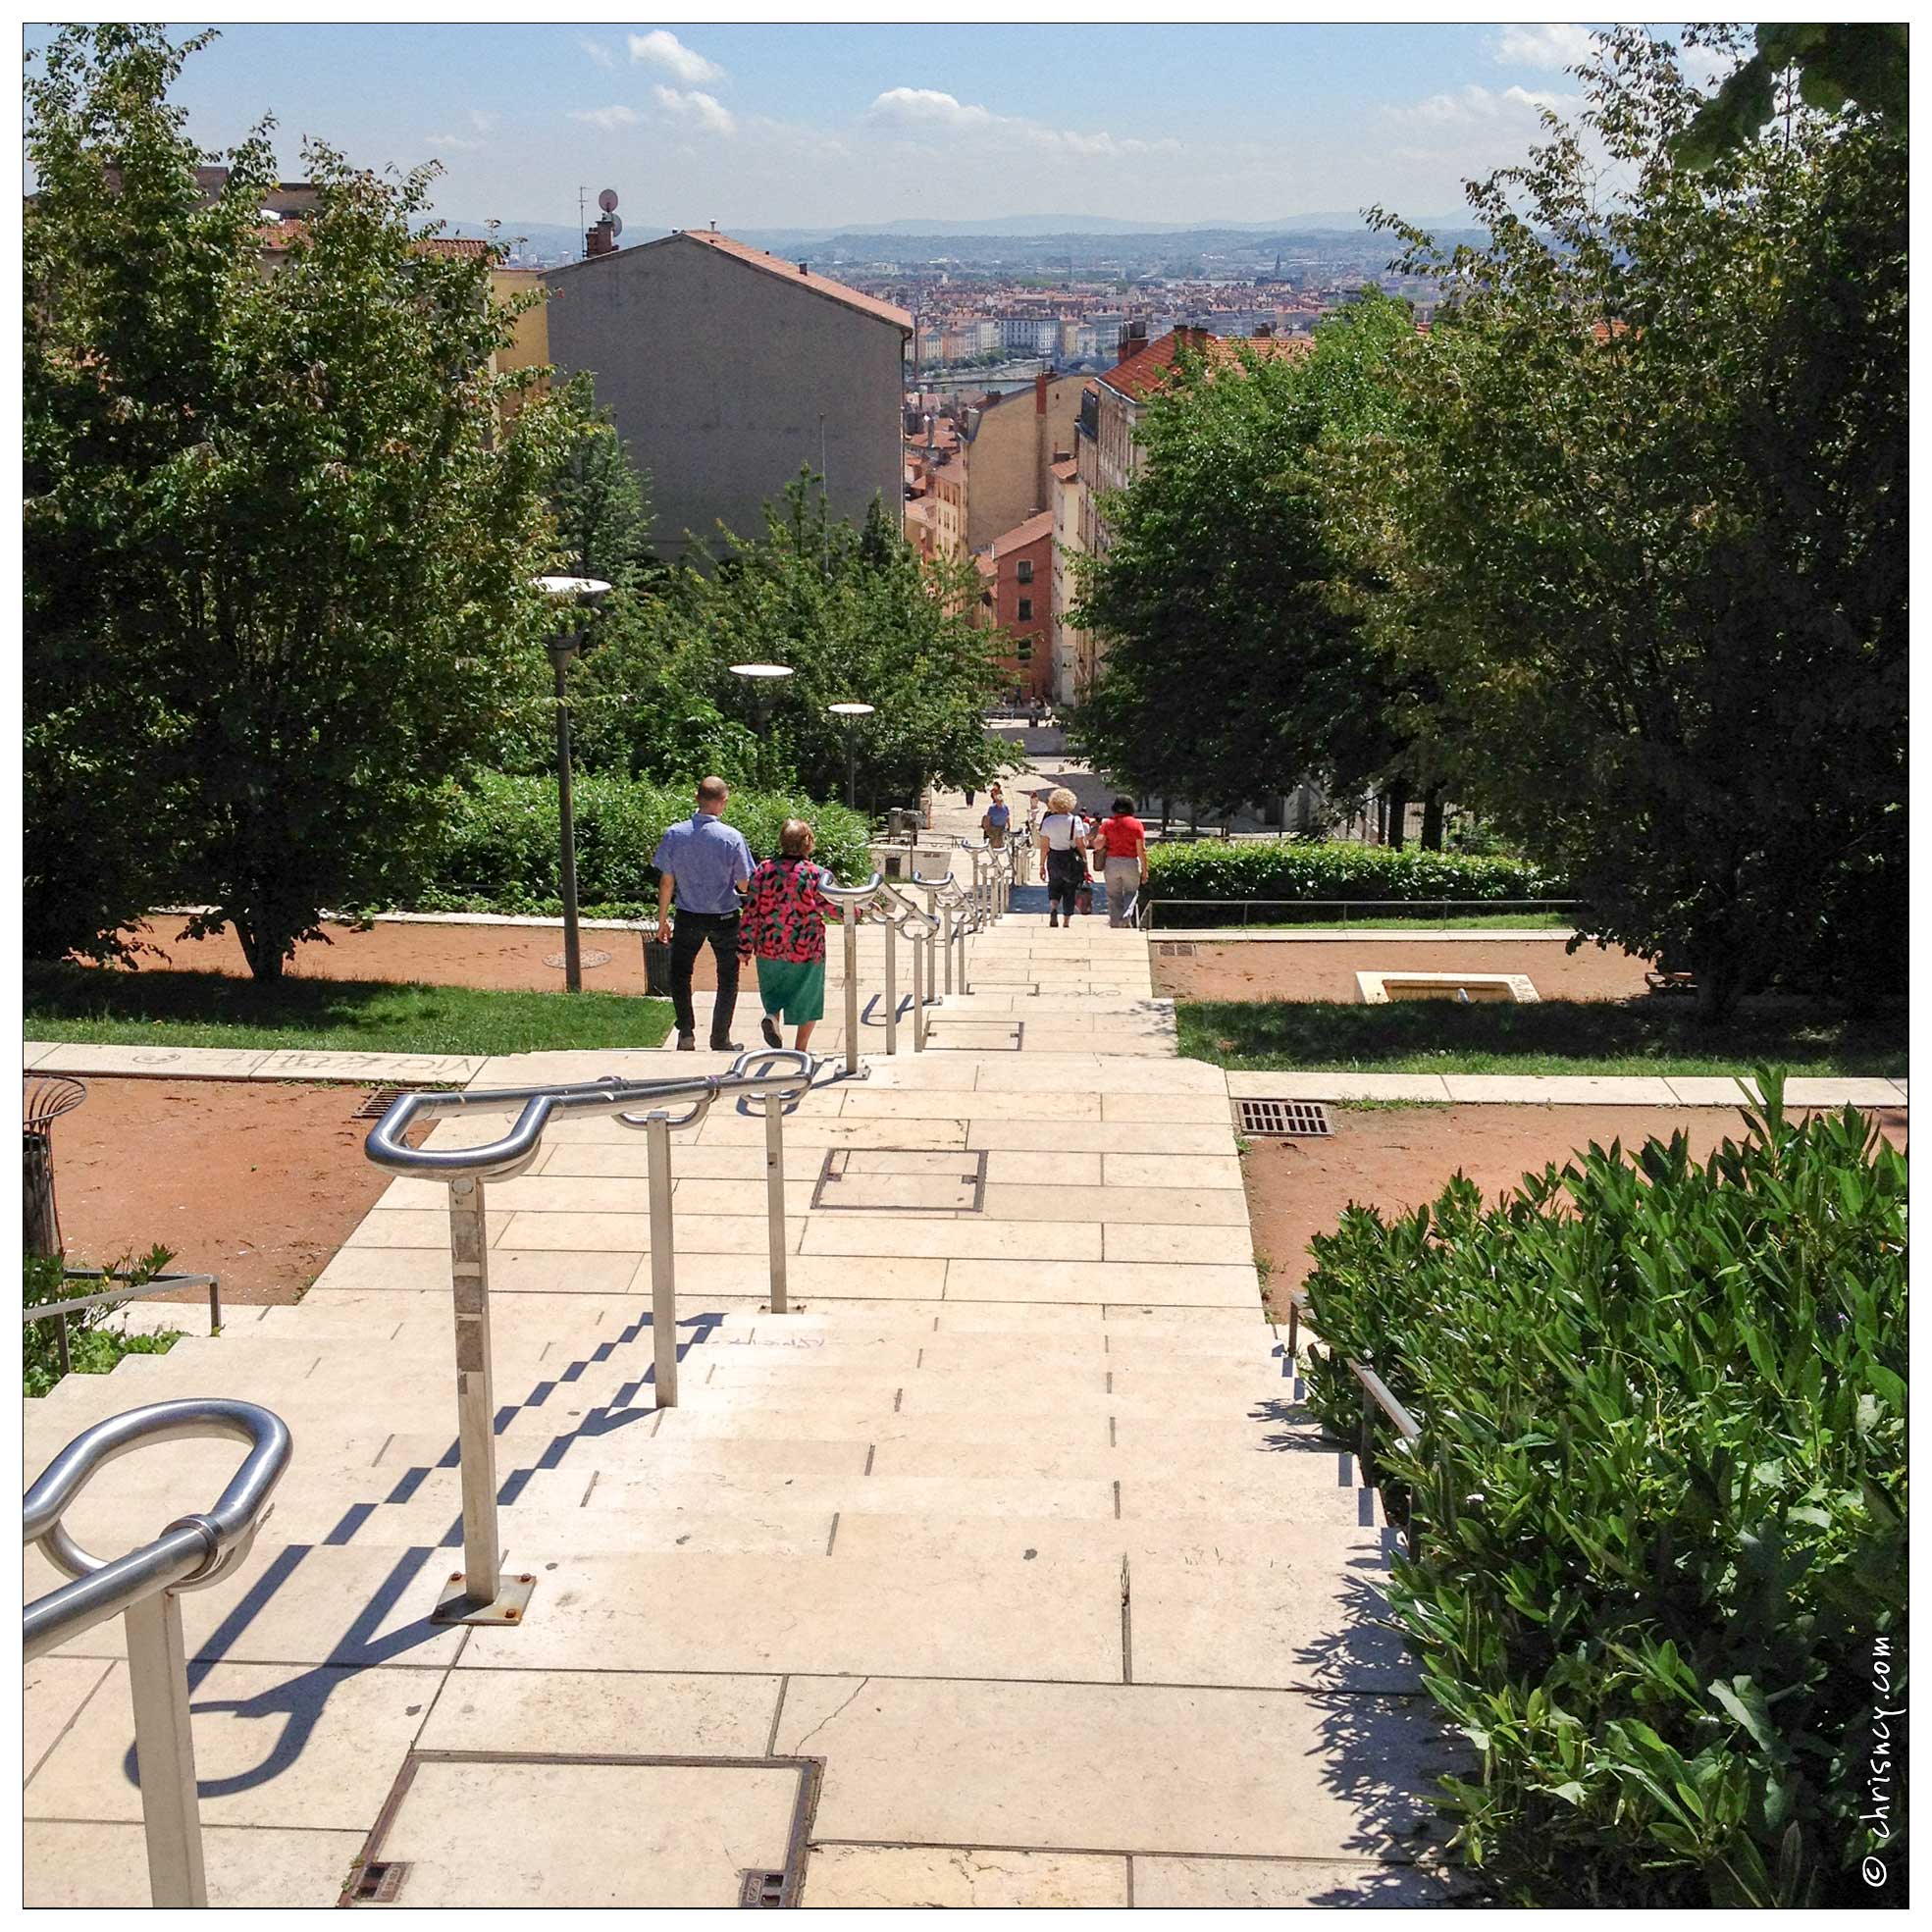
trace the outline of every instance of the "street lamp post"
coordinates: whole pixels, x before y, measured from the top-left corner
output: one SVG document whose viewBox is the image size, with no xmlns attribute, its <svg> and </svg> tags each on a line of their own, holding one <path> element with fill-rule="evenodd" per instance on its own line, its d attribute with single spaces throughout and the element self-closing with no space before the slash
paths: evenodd
<svg viewBox="0 0 1932 1932">
<path fill-rule="evenodd" d="M 845 728 L 848 774 L 848 809 L 856 809 L 856 732 L 859 719 L 873 714 L 876 707 L 857 701 L 832 704 L 828 708 L 831 713 L 842 718 Z"/>
<path fill-rule="evenodd" d="M 742 663 L 728 666 L 732 674 L 751 683 L 759 747 L 758 761 L 761 780 L 768 776 L 768 758 L 766 749 L 766 730 L 772 702 L 779 682 L 794 675 L 791 667 L 770 663 Z"/>
<path fill-rule="evenodd" d="M 563 908 L 566 991 L 574 993 L 583 990 L 574 844 L 570 728 L 566 676 L 570 662 L 585 647 L 577 613 L 598 603 L 611 587 L 599 579 L 548 575 L 537 580 L 538 588 L 550 600 L 556 626 L 545 645 L 554 673 L 560 825 L 560 889 Z"/>
</svg>

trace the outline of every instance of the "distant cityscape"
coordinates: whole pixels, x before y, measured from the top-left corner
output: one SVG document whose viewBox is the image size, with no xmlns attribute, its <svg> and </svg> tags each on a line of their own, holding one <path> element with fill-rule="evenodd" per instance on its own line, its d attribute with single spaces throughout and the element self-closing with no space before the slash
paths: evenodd
<svg viewBox="0 0 1932 1932">
<path fill-rule="evenodd" d="M 1324 315 L 1373 286 L 1412 301 L 1426 322 L 1437 296 L 1436 284 L 1392 273 L 1395 239 L 1347 216 L 1314 216 L 1283 226 L 1125 229 L 1106 225 L 1063 233 L 1034 232 L 1046 218 L 1018 218 L 1015 233 L 979 231 L 966 224 L 941 225 L 931 231 L 744 231 L 741 240 L 830 273 L 855 289 L 908 311 L 915 325 L 905 362 L 908 390 L 998 393 L 1031 382 L 1038 371 L 1092 372 L 1113 364 L 1123 330 L 1138 323 L 1150 341 L 1178 327 L 1204 328 L 1221 337 L 1306 336 Z M 503 224 L 495 225 L 514 267 L 550 268 L 583 258 L 587 235 L 570 228 Z M 1434 232 L 1449 243 L 1478 238 L 1476 230 L 1444 224 Z M 666 231 L 637 223 L 628 234 L 632 246 Z M 448 234 L 484 235 L 490 225 L 452 221 Z"/>
</svg>

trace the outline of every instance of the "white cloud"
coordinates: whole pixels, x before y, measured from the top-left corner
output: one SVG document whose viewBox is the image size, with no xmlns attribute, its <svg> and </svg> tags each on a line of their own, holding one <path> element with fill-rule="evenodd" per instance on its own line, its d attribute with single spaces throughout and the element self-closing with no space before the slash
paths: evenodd
<svg viewBox="0 0 1932 1932">
<path fill-rule="evenodd" d="M 983 106 L 964 104 L 951 93 L 930 89 L 902 86 L 880 93 L 867 111 L 874 118 L 910 127 L 932 126 L 958 131 L 990 127 L 996 118 Z"/>
<path fill-rule="evenodd" d="M 482 139 L 464 137 L 448 133 L 427 136 L 424 144 L 434 151 L 472 152 L 484 150 L 490 144 Z"/>
<path fill-rule="evenodd" d="M 688 86 L 705 81 L 714 82 L 725 78 L 725 70 L 682 43 L 673 33 L 661 28 L 643 35 L 632 34 L 627 38 L 631 62 L 653 65 L 666 70 Z"/>
<path fill-rule="evenodd" d="M 1531 128 L 1539 127 L 1540 111 L 1547 108 L 1561 114 L 1577 106 L 1580 96 L 1531 90 L 1514 85 L 1499 92 L 1472 83 L 1455 93 L 1440 93 L 1407 105 L 1384 107 L 1384 116 L 1400 125 L 1425 128 L 1471 129 L 1520 122 Z"/>
<path fill-rule="evenodd" d="M 573 121 L 592 126 L 606 133 L 622 128 L 636 125 L 640 119 L 637 111 L 626 105 L 617 104 L 597 109 L 574 111 L 567 117 Z"/>
<path fill-rule="evenodd" d="M 497 124 L 499 117 L 493 113 L 471 109 L 468 116 L 471 125 L 479 132 L 487 133 L 493 131 Z"/>
<path fill-rule="evenodd" d="M 614 70 L 616 63 L 613 51 L 602 43 L 587 36 L 580 36 L 578 42 L 580 49 L 598 66 L 606 70 Z"/>
<path fill-rule="evenodd" d="M 659 84 L 653 87 L 653 96 L 665 110 L 681 117 L 694 119 L 706 131 L 723 136 L 734 132 L 736 124 L 731 114 L 709 93 L 698 90 L 682 92 Z"/>
<path fill-rule="evenodd" d="M 1575 25 L 1513 25 L 1503 27 L 1493 42 L 1493 56 L 1498 63 L 1543 70 L 1564 70 L 1576 67 L 1591 56 L 1594 42 L 1588 28 Z"/>
<path fill-rule="evenodd" d="M 1022 142 L 1070 157 L 1086 159 L 1113 159 L 1180 152 L 1180 143 L 1171 137 L 1152 141 L 1131 137 L 1117 137 L 1106 131 L 1088 133 L 1059 130 L 1021 118 L 998 115 L 984 105 L 965 103 L 943 91 L 903 86 L 878 94 L 868 110 L 868 118 L 906 131 L 910 136 L 923 132 L 962 136 L 993 132 L 1007 142 Z"/>
</svg>

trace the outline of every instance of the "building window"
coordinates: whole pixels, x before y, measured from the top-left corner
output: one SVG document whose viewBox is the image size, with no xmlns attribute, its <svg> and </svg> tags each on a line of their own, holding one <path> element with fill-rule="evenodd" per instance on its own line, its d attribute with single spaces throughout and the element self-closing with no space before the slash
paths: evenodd
<svg viewBox="0 0 1932 1932">
<path fill-rule="evenodd" d="M 1018 644 L 1015 653 L 1017 662 L 1025 663 L 1030 662 L 1032 654 L 1032 644 L 1028 641 L 1022 641 Z"/>
<path fill-rule="evenodd" d="M 1018 601 L 1018 621 L 1024 622 L 1031 621 L 1033 613 L 1032 601 L 1031 598 L 1020 598 Z"/>
<path fill-rule="evenodd" d="M 1017 562 L 1017 578 L 1019 583 L 1032 583 L 1034 573 L 1032 559 L 1021 558 Z"/>
</svg>

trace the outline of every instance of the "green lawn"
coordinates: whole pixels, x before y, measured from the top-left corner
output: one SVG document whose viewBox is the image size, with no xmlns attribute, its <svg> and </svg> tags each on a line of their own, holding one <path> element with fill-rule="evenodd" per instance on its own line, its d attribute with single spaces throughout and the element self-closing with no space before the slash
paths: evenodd
<svg viewBox="0 0 1932 1932">
<path fill-rule="evenodd" d="M 1906 1070 L 1906 1027 L 1904 1007 L 1861 1024 L 1801 1007 L 1750 1007 L 1714 1032 L 1699 1028 L 1688 1002 L 1540 1002 L 1533 1005 L 1396 1003 L 1387 1006 L 1272 1001 L 1178 1004 L 1177 1018 L 1181 1054 L 1238 1070 L 1276 1070 L 1552 1074 L 1730 1074 L 1771 1061 L 1797 1075 L 1904 1075 Z"/>
<path fill-rule="evenodd" d="M 144 969 L 134 972 L 29 962 L 25 970 L 26 1038 L 79 1044 L 112 1043 L 198 1047 L 286 1048 L 491 1056 L 547 1049 L 650 1048 L 660 1044 L 672 1021 L 669 1002 L 603 993 L 491 991 L 414 983 L 291 978 L 272 985 L 207 972 Z"/>
<path fill-rule="evenodd" d="M 1492 929 L 1519 931 L 1571 929 L 1571 915 L 1558 914 L 1465 914 L 1442 918 L 1421 910 L 1405 915 L 1351 916 L 1345 925 L 1331 917 L 1298 919 L 1254 919 L 1243 924 L 1232 908 L 1229 916 L 1212 921 L 1212 931 L 1288 931 L 1330 933 L 1344 937 L 1357 931 L 1420 929 L 1444 932 Z M 1211 928 L 1158 923 L 1148 929 L 1154 939 L 1195 939 Z"/>
</svg>

